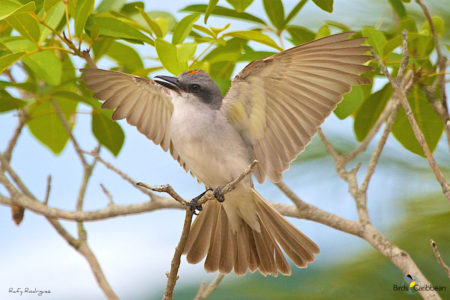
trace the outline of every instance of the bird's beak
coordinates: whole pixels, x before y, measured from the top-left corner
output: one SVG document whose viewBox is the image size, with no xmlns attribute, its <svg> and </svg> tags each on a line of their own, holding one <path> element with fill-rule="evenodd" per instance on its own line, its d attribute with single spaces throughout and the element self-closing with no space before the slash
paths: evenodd
<svg viewBox="0 0 450 300">
<path fill-rule="evenodd" d="M 158 75 L 160 76 L 155 76 L 155 78 L 161 79 L 165 81 L 158 80 L 154 80 L 154 81 L 163 86 L 170 89 L 177 91 L 182 88 L 181 87 L 180 82 L 179 82 L 177 77 L 168 76 Z"/>
</svg>

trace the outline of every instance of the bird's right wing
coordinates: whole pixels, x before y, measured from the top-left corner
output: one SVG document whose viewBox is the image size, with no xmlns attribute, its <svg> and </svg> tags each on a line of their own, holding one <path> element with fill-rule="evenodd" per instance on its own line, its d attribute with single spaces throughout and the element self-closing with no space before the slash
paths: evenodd
<svg viewBox="0 0 450 300">
<path fill-rule="evenodd" d="M 95 92 L 94 97 L 105 101 L 102 106 L 103 108 L 114 109 L 113 120 L 118 120 L 126 118 L 129 124 L 136 126 L 140 132 L 145 135 L 156 144 L 160 145 L 165 152 L 170 148 L 171 152 L 175 159 L 181 162 L 179 157 L 175 157 L 170 140 L 168 127 L 173 109 L 171 98 L 173 91 L 158 84 L 151 80 L 144 78 L 114 71 L 90 68 L 80 70 L 85 74 L 82 78 L 87 84 L 88 88 Z"/>
</svg>

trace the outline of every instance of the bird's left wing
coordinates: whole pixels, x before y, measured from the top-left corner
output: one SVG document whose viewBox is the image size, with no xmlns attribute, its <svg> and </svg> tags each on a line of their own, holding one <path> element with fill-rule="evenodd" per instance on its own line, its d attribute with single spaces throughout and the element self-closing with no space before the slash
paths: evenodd
<svg viewBox="0 0 450 300">
<path fill-rule="evenodd" d="M 272 56 L 252 62 L 241 71 L 234 79 L 230 89 L 223 101 L 222 112 L 241 134 L 252 146 L 254 158 L 259 162 L 253 173 L 260 183 L 268 176 L 274 182 L 280 182 L 282 173 L 310 141 L 320 125 L 336 106 L 344 94 L 350 91 L 352 85 L 367 84 L 371 81 L 358 75 L 372 69 L 362 64 L 372 57 L 363 54 L 371 48 L 361 45 L 364 39 L 346 39 L 354 33 L 342 33 L 313 41 L 287 50 Z"/>
<path fill-rule="evenodd" d="M 156 144 L 160 145 L 165 152 L 171 147 L 171 154 L 173 152 L 168 129 L 169 121 L 173 111 L 173 105 L 171 101 L 171 96 L 173 91 L 160 85 L 153 81 L 148 79 L 119 72 L 92 68 L 80 70 L 85 74 L 82 78 L 87 84 L 88 88 L 94 92 L 95 97 L 105 101 L 102 106 L 103 108 L 114 109 L 113 120 L 125 119 L 132 125 L 136 126 L 140 132 L 144 134 Z M 173 156 L 181 163 L 180 158 Z"/>
</svg>

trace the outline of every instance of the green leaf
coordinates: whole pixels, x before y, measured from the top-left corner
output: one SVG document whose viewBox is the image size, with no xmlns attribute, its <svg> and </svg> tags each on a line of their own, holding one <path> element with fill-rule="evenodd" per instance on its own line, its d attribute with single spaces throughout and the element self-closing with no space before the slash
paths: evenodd
<svg viewBox="0 0 450 300">
<path fill-rule="evenodd" d="M 285 24 L 284 13 L 284 8 L 282 3 L 281 0 L 263 0 L 264 7 L 265 11 L 271 22 L 278 30 L 282 30 L 283 29 Z"/>
<path fill-rule="evenodd" d="M 101 113 L 93 109 L 92 114 L 92 131 L 94 135 L 100 144 L 104 145 L 114 156 L 118 155 L 124 143 L 125 136 L 123 131 L 118 123 L 114 122 Z"/>
<path fill-rule="evenodd" d="M 405 18 L 407 15 L 406 10 L 402 2 L 403 1 L 397 0 L 389 0 L 389 1 L 391 5 L 400 19 Z"/>
<path fill-rule="evenodd" d="M 204 19 L 204 24 L 206 24 L 209 17 L 211 13 L 215 8 L 218 2 L 218 0 L 210 0 L 206 10 L 205 12 Z"/>
<path fill-rule="evenodd" d="M 349 116 L 359 108 L 361 104 L 364 100 L 364 94 L 362 89 L 361 86 L 353 86 L 351 91 L 348 93 L 344 95 L 343 99 L 344 100 L 339 103 L 334 111 L 335 115 L 341 120 L 346 118 Z"/>
<path fill-rule="evenodd" d="M 251 52 L 247 52 L 238 57 L 238 62 L 252 62 L 252 61 L 268 57 L 273 55 L 277 53 L 273 52 L 267 51 L 253 51 Z"/>
<path fill-rule="evenodd" d="M 118 11 L 121 9 L 125 2 L 125 0 L 103 0 L 100 4 L 96 9 L 96 12 L 99 13 L 111 11 Z"/>
<path fill-rule="evenodd" d="M 241 13 L 245 11 L 247 7 L 251 5 L 253 1 L 254 0 L 227 0 L 228 3 L 232 5 L 235 10 L 239 13 Z"/>
<path fill-rule="evenodd" d="M 56 28 L 59 24 L 64 16 L 65 8 L 65 6 L 63 2 L 59 2 L 51 8 L 51 9 L 48 13 L 46 20 L 45 18 L 45 23 L 52 28 L 56 29 Z M 39 43 L 41 43 L 48 37 L 51 32 L 52 31 L 48 28 L 43 26 L 41 26 L 41 32 L 39 40 Z"/>
<path fill-rule="evenodd" d="M 224 35 L 225 36 L 230 36 L 240 38 L 242 39 L 255 41 L 269 46 L 281 51 L 284 50 L 276 44 L 270 37 L 264 34 L 259 31 L 232 31 L 234 32 L 229 32 Z"/>
<path fill-rule="evenodd" d="M 120 38 L 125 39 L 142 41 L 152 45 L 153 41 L 149 37 L 145 35 L 135 28 L 128 24 L 122 21 L 118 18 L 108 14 L 102 14 L 94 17 L 94 23 L 97 24 L 100 35 L 108 36 L 116 38 Z"/>
<path fill-rule="evenodd" d="M 285 25 L 286 25 L 296 16 L 306 3 L 309 0 L 302 0 L 297 3 L 297 4 L 291 11 L 288 15 L 285 21 Z"/>
<path fill-rule="evenodd" d="M 12 96 L 5 90 L 0 90 L 0 112 L 4 112 L 17 109 L 24 106 L 26 103 L 25 101 L 18 99 Z"/>
<path fill-rule="evenodd" d="M 427 98 L 425 93 L 422 88 L 416 84 L 412 89 L 407 98 L 416 121 L 425 138 L 426 141 L 431 151 L 433 152 L 437 145 L 443 132 L 444 124 L 433 108 Z M 425 156 L 421 147 L 416 138 L 403 108 L 400 108 L 392 127 L 392 132 L 395 138 L 408 150 L 423 157 Z"/>
<path fill-rule="evenodd" d="M 158 23 L 151 19 L 150 17 L 143 9 L 139 8 L 138 9 L 139 11 L 142 16 L 151 30 L 155 35 L 156 37 L 160 37 L 160 38 L 164 37 L 163 32 L 161 29 L 161 28 Z"/>
<path fill-rule="evenodd" d="M 19 60 L 24 56 L 25 52 L 19 52 L 15 53 L 11 53 L 0 57 L 0 73 L 1 73 L 16 62 L 17 61 Z"/>
<path fill-rule="evenodd" d="M 56 55 L 54 51 L 46 50 L 39 52 L 35 53 L 23 58 L 23 62 L 39 77 L 45 81 L 49 84 L 54 86 L 59 85 L 61 81 L 62 71 L 62 65 L 60 59 Z"/>
<path fill-rule="evenodd" d="M 37 76 L 45 81 L 51 85 L 57 85 L 61 82 L 62 68 L 61 60 L 57 57 L 54 51 L 48 50 L 43 51 L 30 54 L 30 52 L 35 50 L 36 46 L 30 41 L 22 38 L 15 38 L 3 43 L 7 48 L 13 52 L 27 52 L 22 59 L 25 65 L 29 67 L 33 72 Z"/>
<path fill-rule="evenodd" d="M 383 50 L 386 44 L 386 39 L 383 33 L 380 31 L 372 27 L 364 27 L 362 30 L 362 35 L 366 37 L 368 37 L 368 42 L 373 48 L 376 53 L 381 56 L 383 55 Z"/>
<path fill-rule="evenodd" d="M 327 12 L 330 13 L 333 11 L 333 0 L 312 0 L 318 7 Z"/>
<path fill-rule="evenodd" d="M 210 14 L 213 15 L 221 16 L 229 18 L 234 18 L 249 21 L 265 25 L 266 24 L 263 20 L 245 12 L 239 13 L 234 10 L 227 8 L 219 6 L 216 6 L 214 10 Z M 206 11 L 207 7 L 207 5 L 191 5 L 186 7 L 181 10 L 183 12 L 198 12 L 202 13 Z"/>
<path fill-rule="evenodd" d="M 435 30 L 438 35 L 442 35 L 444 33 L 445 29 L 445 23 L 443 19 L 441 17 L 437 16 L 433 16 L 432 19 L 435 29 Z M 421 26 L 420 29 L 420 33 L 427 35 L 432 35 L 429 23 L 426 21 L 424 21 Z"/>
<path fill-rule="evenodd" d="M 62 0 L 44 0 L 44 4 L 43 6 L 45 11 L 50 11 L 57 3 L 58 5 L 58 2 L 62 3 Z"/>
<path fill-rule="evenodd" d="M 16 14 L 8 17 L 7 22 L 24 37 L 25 37 L 34 42 L 38 42 L 40 35 L 40 28 L 39 24 L 31 15 L 27 14 Z"/>
<path fill-rule="evenodd" d="M 89 16 L 92 12 L 94 8 L 95 1 L 93 0 L 77 0 L 76 7 L 76 12 L 74 17 L 75 21 L 75 34 L 77 37 L 81 37 L 84 28 L 87 20 Z"/>
<path fill-rule="evenodd" d="M 297 45 L 305 43 L 314 40 L 315 36 L 315 33 L 305 27 L 294 25 L 290 25 L 286 28 L 291 37 L 293 44 Z"/>
<path fill-rule="evenodd" d="M 193 27 L 193 28 L 206 34 L 212 37 L 213 38 L 215 38 L 217 35 L 208 28 L 207 28 L 203 26 L 194 24 Z"/>
<path fill-rule="evenodd" d="M 145 6 L 144 2 L 140 1 L 134 1 L 136 2 L 131 2 L 127 3 L 121 8 L 119 12 L 122 14 L 124 14 L 131 17 L 132 16 L 139 13 L 139 9 L 141 9 L 143 10 Z"/>
<path fill-rule="evenodd" d="M 336 21 L 328 20 L 326 22 L 327 25 L 335 27 L 343 31 L 344 32 L 348 32 L 352 31 L 351 28 L 344 24 Z"/>
<path fill-rule="evenodd" d="M 105 54 L 111 58 L 116 61 L 119 67 L 125 67 L 125 72 L 130 73 L 134 71 L 144 67 L 143 63 L 139 54 L 131 47 L 121 43 L 114 41 L 113 40 Z"/>
<path fill-rule="evenodd" d="M 197 47 L 197 43 L 183 43 L 185 44 L 180 44 L 176 45 L 177 51 L 177 57 L 179 62 L 183 67 L 183 69 L 187 69 L 188 64 L 189 60 L 191 60 L 195 53 Z"/>
<path fill-rule="evenodd" d="M 34 0 L 23 5 L 19 2 L 11 0 L 2 0 L 2 2 L 0 6 L 0 21 L 7 18 L 11 16 L 17 15 L 25 13 L 29 13 L 35 11 L 36 8 Z"/>
<path fill-rule="evenodd" d="M 172 37 L 172 43 L 175 44 L 180 44 L 184 41 L 191 31 L 194 23 L 199 19 L 200 15 L 200 14 L 196 13 L 192 14 L 185 17 L 175 26 Z"/>
<path fill-rule="evenodd" d="M 158 23 L 158 24 L 163 32 L 163 37 L 168 32 L 173 30 L 177 22 L 174 16 L 171 14 L 167 12 L 163 11 L 149 11 L 151 12 L 147 12 L 148 16 L 153 20 Z"/>
<path fill-rule="evenodd" d="M 330 29 L 328 25 L 323 25 L 323 26 L 319 28 L 318 32 L 316 34 L 315 39 L 317 39 L 329 36 L 331 33 Z"/>
<path fill-rule="evenodd" d="M 63 124 L 50 100 L 40 102 L 36 102 L 31 105 L 29 111 L 31 120 L 27 122 L 27 125 L 32 134 L 41 142 L 50 149 L 53 153 L 58 154 L 63 150 L 69 138 L 69 136 Z M 70 127 L 72 128 L 75 122 L 74 115 L 76 111 L 77 102 L 61 98 L 53 98 L 62 112 Z"/>
<path fill-rule="evenodd" d="M 389 82 L 382 89 L 370 95 L 362 104 L 357 112 L 355 116 L 354 125 L 354 130 L 358 141 L 362 141 L 364 139 L 375 124 L 381 113 L 384 109 L 386 105 L 392 94 L 392 88 Z"/>
<path fill-rule="evenodd" d="M 155 41 L 155 47 L 159 58 L 161 62 L 165 69 L 166 69 L 171 73 L 177 76 L 184 71 L 183 67 L 180 64 L 178 60 L 178 54 L 176 46 L 164 40 L 158 38 Z"/>
</svg>

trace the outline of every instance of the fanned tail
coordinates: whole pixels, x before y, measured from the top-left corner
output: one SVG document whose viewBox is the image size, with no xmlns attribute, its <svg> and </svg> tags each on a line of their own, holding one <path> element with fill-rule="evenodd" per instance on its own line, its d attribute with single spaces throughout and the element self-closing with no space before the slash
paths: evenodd
<svg viewBox="0 0 450 300">
<path fill-rule="evenodd" d="M 258 193 L 253 189 L 240 190 L 227 194 L 225 202 L 221 204 L 216 201 L 209 201 L 204 205 L 204 209 L 194 221 L 184 250 L 188 263 L 199 263 L 206 255 L 205 266 L 206 272 L 214 272 L 218 270 L 222 273 L 230 273 L 233 269 L 238 276 L 243 275 L 249 270 L 254 273 L 257 269 L 264 275 L 277 276 L 279 272 L 285 275 L 291 275 L 291 269 L 281 249 L 282 249 L 297 267 L 304 268 L 310 262 L 314 261 L 314 255 L 320 252 L 319 247 L 283 217 Z"/>
</svg>

